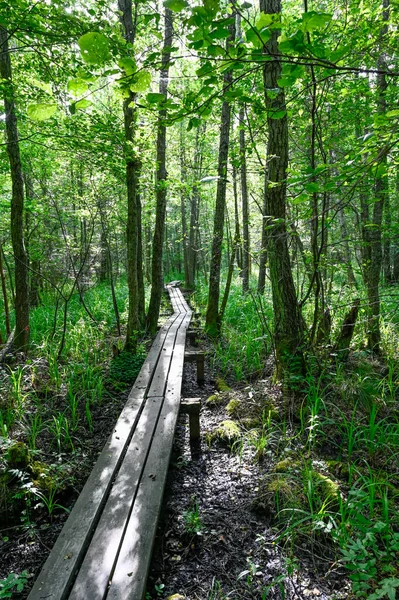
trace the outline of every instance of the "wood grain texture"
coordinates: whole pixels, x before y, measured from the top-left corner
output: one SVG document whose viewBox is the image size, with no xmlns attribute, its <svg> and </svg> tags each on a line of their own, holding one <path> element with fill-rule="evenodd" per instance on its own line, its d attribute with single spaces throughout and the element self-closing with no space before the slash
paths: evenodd
<svg viewBox="0 0 399 600">
<path fill-rule="evenodd" d="M 179 289 L 169 288 L 169 292 L 174 313 L 158 333 L 144 364 L 129 395 L 128 400 L 53 549 L 30 593 L 28 600 L 103 600 L 107 598 L 140 599 L 144 594 L 156 525 L 161 505 L 180 400 L 186 333 L 192 314 Z"/>
</svg>

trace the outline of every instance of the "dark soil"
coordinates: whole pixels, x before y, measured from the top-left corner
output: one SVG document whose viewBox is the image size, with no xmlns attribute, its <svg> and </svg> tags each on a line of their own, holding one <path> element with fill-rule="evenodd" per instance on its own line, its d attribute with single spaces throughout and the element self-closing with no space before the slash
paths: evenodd
<svg viewBox="0 0 399 600">
<path fill-rule="evenodd" d="M 207 368 L 207 383 L 202 387 L 197 387 L 195 365 L 185 364 L 182 397 L 201 397 L 201 448 L 190 447 L 188 417 L 184 415 L 180 417 L 175 438 L 174 451 L 167 481 L 163 512 L 158 530 L 148 584 L 148 598 L 167 598 L 176 594 L 176 600 L 256 599 L 315 598 L 322 600 L 348 598 L 348 585 L 343 575 L 333 568 L 328 571 L 328 558 L 314 556 L 314 548 L 306 547 L 300 548 L 301 560 L 294 558 L 276 542 L 278 531 L 272 528 L 265 515 L 254 509 L 259 490 L 259 482 L 270 466 L 267 455 L 261 463 L 253 460 L 253 451 L 245 446 L 233 452 L 226 446 L 205 443 L 207 438 L 223 420 L 229 417 L 224 409 L 228 399 L 240 395 L 249 399 L 249 405 L 268 388 L 268 394 L 279 394 L 278 389 L 272 390 L 268 381 L 262 381 L 246 388 L 242 386 L 227 393 L 224 405 L 208 408 L 205 403 L 206 398 L 215 393 L 215 381 Z M 197 531 L 192 528 L 193 518 Z"/>
</svg>

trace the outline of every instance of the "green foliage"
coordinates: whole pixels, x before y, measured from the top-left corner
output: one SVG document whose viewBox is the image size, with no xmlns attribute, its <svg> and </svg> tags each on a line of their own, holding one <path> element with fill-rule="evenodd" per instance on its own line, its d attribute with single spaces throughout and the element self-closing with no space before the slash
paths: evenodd
<svg viewBox="0 0 399 600">
<path fill-rule="evenodd" d="M 134 383 L 137 376 L 145 359 L 145 355 L 143 351 L 139 351 L 136 353 L 132 353 L 127 351 L 123 351 L 111 361 L 109 375 L 111 380 L 115 382 L 130 384 Z"/>
<path fill-rule="evenodd" d="M 188 2 L 185 0 L 165 0 L 163 4 L 165 7 L 176 13 L 179 13 L 187 7 L 189 6 Z"/>
<path fill-rule="evenodd" d="M 144 70 L 138 72 L 134 75 L 132 83 L 130 83 L 129 87 L 132 92 L 145 92 L 150 87 L 152 79 L 152 74 L 148 71 Z"/>
<path fill-rule="evenodd" d="M 183 514 L 183 519 L 184 527 L 186 532 L 191 535 L 200 534 L 204 527 L 200 514 L 198 501 L 194 498 L 192 500 L 190 508 L 186 510 Z"/>
<path fill-rule="evenodd" d="M 103 34 L 96 32 L 89 32 L 79 38 L 78 43 L 81 53 L 83 59 L 87 64 L 99 66 L 107 62 L 110 58 L 109 45 L 109 41 Z"/>
<path fill-rule="evenodd" d="M 25 570 L 19 574 L 11 573 L 8 575 L 6 579 L 0 580 L 0 599 L 11 598 L 15 591 L 19 593 L 22 592 L 27 582 L 28 572 Z"/>
<path fill-rule="evenodd" d="M 49 119 L 56 113 L 57 109 L 57 104 L 53 103 L 38 103 L 34 104 L 30 104 L 27 109 L 27 113 L 28 117 L 34 121 L 44 121 Z"/>
</svg>

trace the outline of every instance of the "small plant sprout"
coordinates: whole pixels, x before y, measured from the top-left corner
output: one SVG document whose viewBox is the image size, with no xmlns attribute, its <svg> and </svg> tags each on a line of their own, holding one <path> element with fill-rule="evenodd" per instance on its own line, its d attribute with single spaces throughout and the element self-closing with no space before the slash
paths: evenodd
<svg viewBox="0 0 399 600">
<path fill-rule="evenodd" d="M 203 523 L 201 517 L 199 513 L 199 508 L 198 501 L 193 497 L 190 508 L 183 513 L 183 521 L 185 530 L 188 534 L 195 535 L 200 535 L 203 529 Z"/>
</svg>

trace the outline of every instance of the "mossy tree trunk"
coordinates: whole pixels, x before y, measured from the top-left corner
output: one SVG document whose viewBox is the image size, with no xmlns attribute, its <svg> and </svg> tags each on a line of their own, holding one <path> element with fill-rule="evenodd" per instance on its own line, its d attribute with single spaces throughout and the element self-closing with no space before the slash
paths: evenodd
<svg viewBox="0 0 399 600">
<path fill-rule="evenodd" d="M 290 261 L 286 223 L 286 184 L 288 160 L 288 129 L 284 90 L 279 88 L 278 81 L 281 75 L 281 64 L 279 58 L 278 40 L 279 30 L 272 29 L 271 36 L 264 48 L 264 54 L 274 56 L 273 60 L 265 62 L 263 70 L 265 103 L 267 111 L 268 127 L 267 162 L 265 189 L 265 204 L 267 219 L 267 246 L 270 276 L 272 289 L 274 316 L 274 340 L 276 360 L 276 375 L 278 379 L 285 379 L 291 372 L 303 373 L 303 319 L 298 305 Z M 281 11 L 281 0 L 261 0 L 260 8 L 263 13 L 278 15 Z"/>
</svg>

